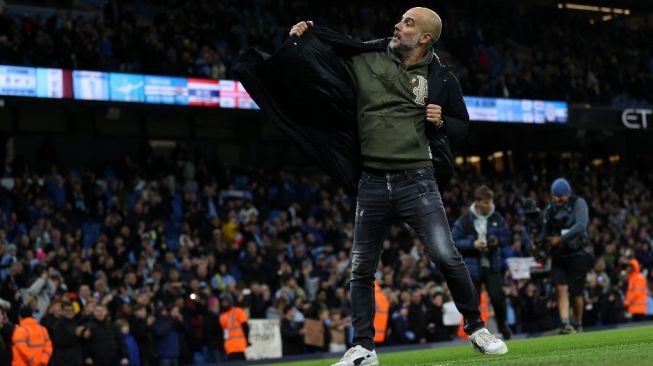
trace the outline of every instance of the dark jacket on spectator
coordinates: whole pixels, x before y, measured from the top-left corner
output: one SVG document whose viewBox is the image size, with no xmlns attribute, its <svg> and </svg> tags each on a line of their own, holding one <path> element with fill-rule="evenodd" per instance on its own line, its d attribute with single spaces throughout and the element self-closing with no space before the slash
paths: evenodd
<svg viewBox="0 0 653 366">
<path fill-rule="evenodd" d="M 87 340 L 85 350 L 93 361 L 93 366 L 114 366 L 119 364 L 122 358 L 129 358 L 129 354 L 120 331 L 116 325 L 108 321 L 101 321 L 95 320 L 87 324 L 87 326 L 92 334 L 90 339 Z"/>
<path fill-rule="evenodd" d="M 391 330 L 389 340 L 390 344 L 406 344 L 411 343 L 415 341 L 415 337 L 414 333 L 410 328 L 408 320 L 408 316 L 405 316 L 400 313 L 400 310 L 398 310 L 393 313 L 390 323 Z"/>
<path fill-rule="evenodd" d="M 251 300 L 250 309 L 250 319 L 265 319 L 267 310 L 272 304 L 272 299 L 264 300 L 262 295 L 254 295 Z"/>
<path fill-rule="evenodd" d="M 474 224 L 475 215 L 471 211 L 459 218 L 455 223 L 452 229 L 452 236 L 456 247 L 463 257 L 471 277 L 477 279 L 481 277 L 481 259 L 482 253 L 473 246 L 478 237 Z M 508 246 L 511 240 L 511 232 L 503 217 L 495 211 L 491 213 L 487 220 L 487 232 L 486 236 L 488 241 L 495 237 L 498 241 L 497 247 L 489 249 L 487 253 L 490 263 L 490 267 L 493 272 L 500 272 L 502 263 L 502 248 Z"/>
<path fill-rule="evenodd" d="M 355 89 L 353 81 L 344 61 L 352 56 L 365 52 L 386 52 L 389 38 L 367 43 L 353 40 L 347 36 L 319 26 L 313 26 L 298 39 L 290 39 L 272 56 L 253 49 L 246 51 L 234 65 L 234 71 L 255 101 L 273 122 L 331 175 L 340 181 L 351 192 L 356 192 L 362 166 L 355 103 Z M 435 55 L 429 67 L 428 84 L 428 103 L 442 105 L 445 128 L 439 129 L 427 124 L 426 134 L 430 141 L 436 178 L 442 189 L 453 173 L 454 164 L 448 139 L 460 140 L 466 136 L 469 123 L 469 118 L 458 81 L 450 71 L 450 67 L 444 67 Z"/>
<path fill-rule="evenodd" d="M 130 320 L 130 331 L 137 343 L 139 352 L 141 366 L 150 366 L 153 362 L 153 350 L 152 335 L 150 329 L 144 320 L 133 316 Z"/>
<path fill-rule="evenodd" d="M 412 302 L 409 306 L 408 322 L 410 329 L 415 333 L 415 341 L 419 342 L 421 339 L 426 338 L 426 315 L 424 306 L 420 303 L 416 304 Z"/>
<path fill-rule="evenodd" d="M 426 327 L 426 337 L 428 342 L 435 342 L 446 341 L 450 339 L 449 337 L 447 328 L 443 325 L 443 315 L 442 306 L 437 306 L 431 303 L 427 307 L 426 315 L 425 319 Z"/>
<path fill-rule="evenodd" d="M 12 324 L 7 322 L 0 325 L 0 366 L 11 366 L 12 362 L 12 337 L 15 326 Z"/>
<path fill-rule="evenodd" d="M 176 359 L 180 357 L 180 334 L 183 330 L 184 325 L 168 316 L 158 316 L 152 328 L 154 336 L 154 347 L 157 358 Z"/>
<path fill-rule="evenodd" d="M 50 366 L 74 366 L 83 365 L 83 340 L 75 334 L 76 327 L 78 326 L 78 322 L 73 319 L 60 319 L 54 326 L 53 330 L 50 334 L 53 344 L 53 355 L 50 361 Z"/>
<path fill-rule="evenodd" d="M 56 317 L 52 314 L 47 314 L 40 320 L 40 324 L 46 328 L 49 334 L 53 334 L 54 329 L 61 319 Z"/>
<path fill-rule="evenodd" d="M 300 332 L 303 327 L 302 323 L 291 321 L 285 318 L 284 317 L 281 321 L 282 349 L 283 356 L 298 354 L 302 353 L 304 348 L 304 337 Z"/>
<path fill-rule="evenodd" d="M 206 315 L 204 319 L 204 343 L 208 346 L 210 350 L 219 350 L 223 353 L 223 345 L 224 339 L 223 331 L 220 324 L 219 318 L 219 314 L 215 314 L 209 311 Z"/>
</svg>

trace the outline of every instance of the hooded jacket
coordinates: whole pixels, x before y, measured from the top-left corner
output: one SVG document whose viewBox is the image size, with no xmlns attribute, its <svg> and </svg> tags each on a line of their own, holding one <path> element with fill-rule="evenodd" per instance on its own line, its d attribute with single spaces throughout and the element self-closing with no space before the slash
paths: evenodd
<svg viewBox="0 0 653 366">
<path fill-rule="evenodd" d="M 12 339 L 13 345 L 13 361 L 12 365 L 17 366 L 28 366 L 47 365 L 52 355 L 53 347 L 47 329 L 39 324 L 33 317 L 28 317 L 20 320 L 19 325 L 15 328 Z"/>
<path fill-rule="evenodd" d="M 356 88 L 346 65 L 348 59 L 363 52 L 386 52 L 389 38 L 368 42 L 354 41 L 349 37 L 323 27 L 313 26 L 298 39 L 289 38 L 275 54 L 270 55 L 254 49 L 247 50 L 235 63 L 234 71 L 249 93 L 263 111 L 286 135 L 330 174 L 338 180 L 351 192 L 356 192 L 362 166 L 361 148 L 358 136 L 355 99 Z M 467 134 L 469 118 L 458 82 L 448 66 L 443 65 L 435 54 L 428 70 L 428 103 L 442 106 L 445 127 L 438 129 L 429 122 L 425 132 L 430 142 L 436 178 L 441 188 L 445 186 L 453 173 L 454 164 L 449 142 L 462 140 Z"/>
<path fill-rule="evenodd" d="M 44 279 L 39 277 L 31 284 L 29 288 L 22 290 L 23 300 L 24 303 L 27 303 L 31 298 L 35 298 L 37 302 L 37 307 L 40 314 L 45 314 L 47 310 L 50 300 L 54 295 L 56 290 L 54 283 L 50 278 Z"/>
<path fill-rule="evenodd" d="M 631 259 L 628 264 L 633 267 L 633 271 L 628 276 L 628 287 L 624 303 L 629 313 L 635 315 L 645 315 L 647 310 L 646 306 L 647 298 L 647 280 L 640 272 L 640 267 L 639 262 L 635 259 Z"/>
<path fill-rule="evenodd" d="M 477 279 L 481 277 L 481 254 L 474 246 L 474 242 L 479 238 L 478 233 L 475 227 L 475 221 L 482 220 L 486 220 L 486 240 L 493 238 L 497 239 L 498 243 L 497 247 L 488 249 L 487 255 L 490 262 L 490 269 L 494 272 L 499 272 L 501 269 L 502 259 L 501 254 L 503 248 L 509 245 L 512 237 L 511 232 L 504 218 L 493 209 L 491 213 L 484 218 L 477 214 L 475 208 L 475 203 L 470 208 L 468 213 L 457 220 L 452 229 L 452 236 L 455 246 L 463 257 L 471 277 Z"/>
</svg>

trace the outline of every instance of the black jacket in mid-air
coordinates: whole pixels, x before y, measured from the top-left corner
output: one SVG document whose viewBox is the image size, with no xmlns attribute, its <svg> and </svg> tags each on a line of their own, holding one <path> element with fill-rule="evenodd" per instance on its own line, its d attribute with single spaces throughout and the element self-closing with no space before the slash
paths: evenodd
<svg viewBox="0 0 653 366">
<path fill-rule="evenodd" d="M 325 28 L 314 26 L 298 38 L 289 38 L 272 56 L 255 49 L 247 50 L 234 64 L 234 71 L 252 98 L 273 122 L 293 141 L 329 173 L 341 182 L 351 192 L 356 193 L 362 167 L 362 159 L 356 119 L 356 103 L 354 83 L 345 63 L 352 56 L 365 52 L 386 52 L 389 38 L 368 42 L 355 41 L 349 37 Z M 453 173 L 454 163 L 450 148 L 449 141 L 460 141 L 468 134 L 469 118 L 458 81 L 451 71 L 451 67 L 443 65 L 435 54 L 429 67 L 428 82 L 428 103 L 441 105 L 443 112 L 444 128 L 439 129 L 427 122 L 426 134 L 430 141 L 436 178 L 441 188 L 445 186 Z"/>
</svg>

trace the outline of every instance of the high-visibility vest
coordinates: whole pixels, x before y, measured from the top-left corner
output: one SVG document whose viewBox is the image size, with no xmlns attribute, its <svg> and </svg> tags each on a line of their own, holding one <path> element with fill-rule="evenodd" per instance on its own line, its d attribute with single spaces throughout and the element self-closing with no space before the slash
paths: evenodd
<svg viewBox="0 0 653 366">
<path fill-rule="evenodd" d="M 375 283 L 375 295 L 376 311 L 374 321 L 374 327 L 375 331 L 374 340 L 375 343 L 383 343 L 385 340 L 389 316 L 389 310 L 390 306 L 387 298 L 382 292 L 380 287 Z"/>
<path fill-rule="evenodd" d="M 627 308 L 628 313 L 635 315 L 645 315 L 647 308 L 646 304 L 647 292 L 647 279 L 640 273 L 638 260 L 632 258 L 629 263 L 635 269 L 629 274 L 628 281 L 628 287 L 624 304 Z"/>
<path fill-rule="evenodd" d="M 480 298 L 480 304 L 481 318 L 486 325 L 489 317 L 489 310 L 488 306 L 489 302 L 486 292 L 482 292 Z M 466 334 L 464 330 L 464 318 L 461 318 L 461 321 L 457 331 L 457 336 L 465 340 L 469 339 L 469 335 Z"/>
<path fill-rule="evenodd" d="M 19 324 L 15 329 L 12 338 L 13 348 L 12 346 L 13 357 L 12 366 L 24 366 L 47 365 L 51 357 L 53 349 L 52 344 L 47 329 L 39 324 L 34 318 L 28 317 L 20 320 Z"/>
<path fill-rule="evenodd" d="M 242 325 L 248 321 L 247 314 L 239 307 L 233 307 L 220 315 L 220 323 L 224 333 L 224 348 L 226 354 L 246 352 L 245 351 L 247 347 L 247 342 Z"/>
</svg>

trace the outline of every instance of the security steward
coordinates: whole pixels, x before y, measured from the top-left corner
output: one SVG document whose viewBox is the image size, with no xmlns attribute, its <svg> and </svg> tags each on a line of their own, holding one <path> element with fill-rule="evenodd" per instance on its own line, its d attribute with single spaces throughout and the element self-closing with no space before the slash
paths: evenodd
<svg viewBox="0 0 653 366">
<path fill-rule="evenodd" d="M 19 314 L 20 319 L 19 324 L 14 331 L 12 339 L 13 346 L 12 350 L 13 354 L 12 366 L 47 366 L 51 357 L 53 350 L 52 344 L 47 329 L 39 324 L 33 317 L 33 310 L 30 306 L 25 306 L 20 309 Z"/>
<path fill-rule="evenodd" d="M 224 332 L 224 350 L 228 360 L 245 360 L 245 351 L 248 345 L 249 326 L 247 325 L 248 317 L 243 309 L 234 305 L 233 297 L 229 293 L 225 292 L 220 297 L 222 313 L 220 316 L 220 324 Z"/>
</svg>

